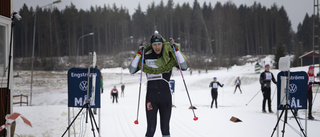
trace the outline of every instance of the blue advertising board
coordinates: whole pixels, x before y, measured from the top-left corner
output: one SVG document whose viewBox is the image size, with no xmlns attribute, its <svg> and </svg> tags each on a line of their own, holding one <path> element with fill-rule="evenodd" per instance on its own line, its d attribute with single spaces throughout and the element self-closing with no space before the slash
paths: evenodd
<svg viewBox="0 0 320 137">
<path fill-rule="evenodd" d="M 100 83 L 101 77 L 100 79 L 101 74 L 99 69 L 97 68 L 90 68 L 90 76 L 91 76 L 89 81 L 90 83 L 88 84 L 88 77 L 87 78 L 88 72 L 88 68 L 70 68 L 68 72 L 68 107 L 82 107 L 85 103 L 86 105 L 87 96 L 87 92 L 88 86 L 89 85 L 89 89 L 90 104 L 91 108 L 100 108 Z M 92 97 L 92 76 L 96 76 L 94 100 Z"/>
<path fill-rule="evenodd" d="M 170 80 L 169 84 L 170 82 L 170 87 L 171 93 L 174 93 L 175 89 L 175 80 Z"/>
<path fill-rule="evenodd" d="M 308 77 L 307 73 L 303 71 L 298 71 L 300 72 L 290 72 L 290 77 L 289 84 L 290 85 L 285 87 L 289 90 L 282 90 L 288 93 L 288 104 L 294 109 L 307 109 L 307 89 Z M 285 72 L 279 72 L 277 76 L 277 98 L 278 110 L 282 110 L 284 107 L 286 100 L 285 96 L 283 97 L 281 97 L 281 77 L 288 77 L 288 73 L 287 71 Z"/>
</svg>

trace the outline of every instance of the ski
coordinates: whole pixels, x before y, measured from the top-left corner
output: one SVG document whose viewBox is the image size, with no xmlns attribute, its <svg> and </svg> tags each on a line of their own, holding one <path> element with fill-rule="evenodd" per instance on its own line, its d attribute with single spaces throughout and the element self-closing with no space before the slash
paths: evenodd
<svg viewBox="0 0 320 137">
<path fill-rule="evenodd" d="M 259 113 L 273 115 L 271 114 L 276 115 L 276 113 L 274 112 L 272 113 L 268 112 L 256 111 Z"/>
</svg>

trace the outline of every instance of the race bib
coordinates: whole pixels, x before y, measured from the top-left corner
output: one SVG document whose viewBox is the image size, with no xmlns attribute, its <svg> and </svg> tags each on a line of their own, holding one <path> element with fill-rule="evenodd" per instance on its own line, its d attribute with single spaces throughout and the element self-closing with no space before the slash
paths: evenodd
<svg viewBox="0 0 320 137">
<path fill-rule="evenodd" d="M 147 66 L 150 67 L 154 68 L 158 68 L 158 67 L 155 63 L 155 61 L 158 59 L 146 59 L 145 61 Z"/>
<path fill-rule="evenodd" d="M 236 84 L 239 85 L 240 83 L 239 79 L 238 81 L 237 79 Z"/>
<path fill-rule="evenodd" d="M 212 86 L 212 88 L 218 88 L 218 84 L 217 83 L 213 83 Z"/>
<path fill-rule="evenodd" d="M 147 77 L 148 81 L 153 80 L 157 80 L 162 79 L 162 74 L 147 74 Z M 150 67 L 154 68 L 158 68 L 158 67 L 155 63 L 155 61 L 158 59 L 148 59 L 145 61 L 147 66 Z"/>
<path fill-rule="evenodd" d="M 265 72 L 266 78 L 266 80 L 271 80 L 272 78 L 272 74 L 268 72 L 266 74 Z"/>
<path fill-rule="evenodd" d="M 313 82 L 315 81 L 315 77 L 313 76 L 309 76 L 309 78 L 308 83 Z"/>
</svg>

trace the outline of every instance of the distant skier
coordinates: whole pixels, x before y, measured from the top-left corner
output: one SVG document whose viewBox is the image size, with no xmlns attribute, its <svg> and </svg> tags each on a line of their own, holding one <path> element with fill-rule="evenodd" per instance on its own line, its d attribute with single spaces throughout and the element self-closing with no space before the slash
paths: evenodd
<svg viewBox="0 0 320 137">
<path fill-rule="evenodd" d="M 313 97 L 312 84 L 320 84 L 319 82 L 315 82 L 314 69 L 313 65 L 312 67 L 311 65 L 308 69 L 308 89 L 307 93 L 308 91 L 307 95 L 308 97 L 307 96 L 308 104 L 309 104 L 308 107 L 308 119 L 313 120 L 314 120 L 314 117 L 312 115 L 312 107 L 313 103 L 312 105 Z"/>
<path fill-rule="evenodd" d="M 213 106 L 213 102 L 215 102 L 215 106 L 217 109 L 217 104 L 218 90 L 218 86 L 223 87 L 224 85 L 223 83 L 222 85 L 218 82 L 216 77 L 214 77 L 212 82 L 210 83 L 209 87 L 211 87 L 211 97 L 212 95 L 211 109 Z"/>
<path fill-rule="evenodd" d="M 269 64 L 266 64 L 265 67 L 265 71 L 260 74 L 260 78 L 261 90 L 263 94 L 262 111 L 264 113 L 266 113 L 265 106 L 267 100 L 268 100 L 268 104 L 269 112 L 272 113 L 273 113 L 272 109 L 271 108 L 271 87 L 270 89 L 271 83 L 271 79 L 273 82 L 273 83 L 277 85 L 277 81 L 275 79 L 273 74 L 269 71 L 270 67 Z"/>
<path fill-rule="evenodd" d="M 121 86 L 121 96 L 124 97 L 124 93 L 125 85 L 123 83 Z"/>
<path fill-rule="evenodd" d="M 234 91 L 234 95 L 235 93 L 237 88 L 239 88 L 241 94 L 242 94 L 241 87 L 240 89 L 241 82 L 240 77 L 237 77 L 237 78 L 235 82 L 236 86 Z"/>
<path fill-rule="evenodd" d="M 100 84 L 101 92 L 102 94 L 104 90 L 103 83 L 103 77 L 101 73 L 101 77 Z"/>
<path fill-rule="evenodd" d="M 164 38 L 156 31 L 151 37 L 150 43 L 144 43 L 140 46 L 137 54 L 132 62 L 130 66 L 130 73 L 133 74 L 141 69 L 140 64 L 141 64 L 142 52 L 144 48 L 146 52 L 145 57 L 144 63 L 143 70 L 146 74 L 148 82 L 147 83 L 147 89 L 145 106 L 146 106 L 147 127 L 147 131 L 144 137 L 153 137 L 156 129 L 158 110 L 160 113 L 160 123 L 162 135 L 164 137 L 170 137 L 169 125 L 170 121 L 172 106 L 172 98 L 169 83 L 172 72 L 172 68 L 178 66 L 177 60 L 179 60 L 182 70 L 187 70 L 187 65 L 185 59 L 179 49 L 179 45 L 172 40 L 170 42 L 166 42 Z M 177 59 L 175 58 L 174 47 L 176 51 Z M 172 45 L 177 45 L 173 47 Z"/>
<path fill-rule="evenodd" d="M 113 104 L 115 99 L 117 104 L 118 102 L 118 91 L 115 85 L 114 87 L 111 91 L 111 96 L 109 96 L 113 99 L 112 102 Z"/>
</svg>

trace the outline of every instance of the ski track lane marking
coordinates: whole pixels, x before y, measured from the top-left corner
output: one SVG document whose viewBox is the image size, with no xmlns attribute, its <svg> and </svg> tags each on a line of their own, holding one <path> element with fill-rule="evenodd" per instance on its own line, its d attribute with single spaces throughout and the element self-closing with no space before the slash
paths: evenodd
<svg viewBox="0 0 320 137">
<path fill-rule="evenodd" d="M 121 120 L 120 124 L 121 123 L 123 131 L 127 131 L 122 133 L 126 133 L 124 137 L 126 137 L 130 136 L 135 135 L 135 133 L 132 128 L 131 128 L 129 124 L 130 124 L 127 116 L 124 112 L 125 108 L 122 107 L 118 109 L 121 109 L 121 112 L 117 114 L 121 114 L 117 117 L 120 122 Z M 129 131 L 131 132 L 128 132 Z"/>
<path fill-rule="evenodd" d="M 175 132 L 176 132 L 181 134 L 179 135 L 181 136 L 186 137 L 191 134 L 188 133 L 191 133 L 187 131 L 189 130 L 183 130 L 186 128 L 181 128 L 185 126 L 179 122 L 173 122 L 171 123 L 177 125 L 173 127 L 177 127 Z M 173 132 L 169 131 L 172 133 L 170 134 L 175 133 Z M 170 126 L 171 128 L 169 129 L 172 129 L 172 126 Z M 177 119 L 176 121 L 178 121 Z"/>
<path fill-rule="evenodd" d="M 186 126 L 189 124 L 183 124 L 186 122 L 182 122 L 185 120 L 181 120 L 180 117 L 178 117 L 174 115 L 173 114 L 174 121 L 177 121 L 172 123 L 172 124 L 176 124 L 178 125 L 174 127 L 179 127 L 176 129 L 183 131 L 178 133 L 186 133 L 186 134 L 182 136 L 184 137 L 206 137 L 206 135 L 202 135 L 201 136 L 202 132 L 200 132 L 189 126 Z M 195 122 L 199 122 L 197 121 L 192 121 Z M 183 135 L 178 135 L 181 136 Z"/>
<path fill-rule="evenodd" d="M 111 122 L 111 127 L 112 125 L 113 124 L 115 125 L 113 127 L 116 127 L 115 130 L 112 130 L 117 132 L 109 132 L 112 133 L 116 136 L 121 136 L 119 135 L 124 133 L 122 132 L 118 132 L 120 128 L 121 130 L 122 128 L 122 124 L 119 122 L 116 122 L 112 123 Z M 119 117 L 118 112 L 116 106 L 114 106 L 114 105 L 118 105 L 116 104 L 110 104 L 113 105 L 113 107 L 112 105 L 113 118 L 116 118 L 113 120 L 118 121 L 119 121 Z M 116 119 L 118 120 L 115 120 Z"/>
<path fill-rule="evenodd" d="M 131 124 L 129 118 L 130 120 L 131 113 L 129 114 L 125 113 L 127 102 L 128 104 L 127 100 L 122 100 L 124 99 L 120 98 L 118 99 L 119 103 L 111 103 L 111 101 L 110 99 L 110 103 L 107 104 L 111 111 L 110 112 L 113 117 L 112 118 L 111 116 L 112 120 L 108 122 L 114 122 L 108 125 L 112 126 L 110 134 L 111 136 L 120 137 L 134 137 L 134 136 L 138 137 L 137 132 L 134 132 L 134 130 L 133 126 L 129 125 Z M 127 94 L 128 97 L 131 95 Z M 130 93 L 129 91 L 128 93 Z M 134 124 L 133 122 L 132 124 Z M 125 131 L 127 132 L 124 132 Z M 128 132 L 129 131 L 131 132 Z"/>
<path fill-rule="evenodd" d="M 118 137 L 122 136 L 124 137 L 126 136 L 125 132 L 122 131 L 127 131 L 127 129 L 124 124 L 127 122 L 123 122 L 123 117 L 120 116 L 120 114 L 122 115 L 121 113 L 123 112 L 119 111 L 120 108 L 118 107 L 123 107 L 118 105 L 120 104 L 111 104 L 114 105 L 113 108 L 114 112 L 113 110 L 114 114 L 113 112 L 115 118 L 118 120 L 116 120 L 117 126 L 115 127 L 117 127 L 115 131 L 118 131 L 116 132 L 117 136 Z"/>
</svg>

